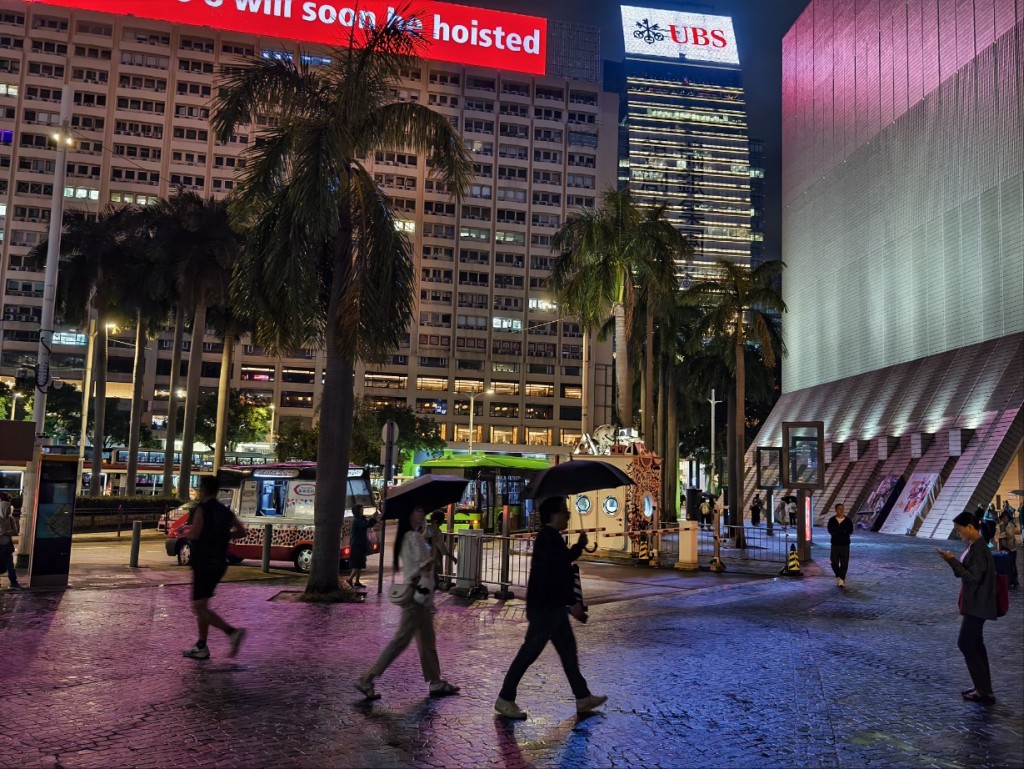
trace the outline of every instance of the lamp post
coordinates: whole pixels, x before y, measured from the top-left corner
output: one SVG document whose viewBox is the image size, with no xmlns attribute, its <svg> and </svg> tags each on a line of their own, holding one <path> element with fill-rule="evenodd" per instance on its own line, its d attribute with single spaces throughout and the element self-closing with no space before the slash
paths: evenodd
<svg viewBox="0 0 1024 769">
<path fill-rule="evenodd" d="M 69 84 L 62 88 L 58 126 L 52 136 L 56 145 L 56 152 L 53 181 L 42 309 L 40 321 L 38 353 L 35 368 L 35 395 L 33 405 L 33 418 L 36 436 L 32 459 L 26 467 L 23 503 L 23 528 L 28 534 L 19 538 L 17 565 L 22 568 L 28 565 L 32 535 L 35 525 L 35 489 L 39 460 L 44 434 L 47 393 L 52 381 L 50 374 L 50 362 L 55 310 L 55 301 L 61 238 L 63 223 L 63 205 L 67 149 L 73 142 L 70 129 L 73 89 Z"/>
<path fill-rule="evenodd" d="M 474 427 L 475 407 L 475 400 L 477 396 L 493 394 L 493 389 L 489 389 L 483 391 L 471 393 L 464 393 L 468 396 L 470 401 L 469 416 L 469 429 L 468 452 L 471 457 L 473 453 Z M 463 394 L 463 393 L 453 392 L 453 394 Z"/>
<path fill-rule="evenodd" d="M 11 413 L 9 417 L 10 422 L 16 420 L 16 415 L 17 401 L 20 396 L 21 398 L 21 393 L 17 392 L 13 392 L 12 401 Z"/>
<path fill-rule="evenodd" d="M 722 401 L 715 400 L 715 391 L 713 388 L 709 401 L 711 408 L 710 464 L 708 485 L 709 491 L 714 479 L 715 465 L 715 417 L 716 405 Z M 715 504 L 714 525 L 713 539 L 714 543 L 714 554 L 715 564 L 721 564 L 720 537 L 720 512 L 721 508 Z"/>
</svg>

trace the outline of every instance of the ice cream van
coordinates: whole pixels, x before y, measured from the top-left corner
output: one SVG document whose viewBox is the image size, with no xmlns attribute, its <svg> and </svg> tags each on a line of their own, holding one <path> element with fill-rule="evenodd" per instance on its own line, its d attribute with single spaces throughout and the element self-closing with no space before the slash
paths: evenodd
<svg viewBox="0 0 1024 769">
<path fill-rule="evenodd" d="M 221 486 L 218 498 L 238 515 L 246 525 L 247 533 L 243 539 L 234 541 L 229 545 L 228 560 L 233 563 L 262 559 L 265 523 L 272 523 L 271 561 L 290 561 L 299 572 L 308 573 L 311 569 L 313 534 L 313 512 L 316 489 L 316 462 L 289 462 L 263 465 L 223 467 L 219 474 Z M 351 465 L 348 472 L 346 501 L 342 529 L 342 544 L 339 556 L 340 568 L 347 568 L 353 504 L 362 504 L 366 517 L 372 516 L 376 510 L 367 469 Z M 190 542 L 186 539 L 193 504 L 179 508 L 180 514 L 168 528 L 165 548 L 168 555 L 177 558 L 178 564 L 188 564 L 191 556 Z M 371 537 L 371 550 L 376 551 L 375 537 Z"/>
</svg>

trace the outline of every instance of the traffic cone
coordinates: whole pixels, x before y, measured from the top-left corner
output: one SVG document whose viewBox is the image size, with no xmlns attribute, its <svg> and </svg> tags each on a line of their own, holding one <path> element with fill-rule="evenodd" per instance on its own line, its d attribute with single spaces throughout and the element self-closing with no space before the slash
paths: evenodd
<svg viewBox="0 0 1024 769">
<path fill-rule="evenodd" d="M 780 572 L 781 575 L 803 577 L 796 546 L 794 543 L 790 548 L 788 555 L 786 566 Z"/>
<path fill-rule="evenodd" d="M 647 537 L 641 533 L 638 539 L 638 560 L 645 561 L 649 559 L 648 544 Z"/>
</svg>

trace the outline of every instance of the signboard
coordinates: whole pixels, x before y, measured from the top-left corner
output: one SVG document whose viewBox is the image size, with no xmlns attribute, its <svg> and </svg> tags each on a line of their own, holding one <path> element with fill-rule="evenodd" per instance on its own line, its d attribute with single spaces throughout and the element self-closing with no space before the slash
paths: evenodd
<svg viewBox="0 0 1024 769">
<path fill-rule="evenodd" d="M 781 486 L 782 474 L 782 447 L 757 447 L 756 452 L 756 487 L 760 489 L 774 489 Z"/>
<path fill-rule="evenodd" d="M 635 55 L 644 57 L 738 65 L 739 60 L 735 34 L 729 17 L 627 6 L 621 6 L 622 21 L 626 56 Z"/>
<path fill-rule="evenodd" d="M 412 7 L 416 11 L 403 18 L 404 5 L 377 0 L 193 0 L 46 0 L 46 5 L 158 20 L 177 24 L 198 26 L 259 36 L 344 47 L 354 40 L 357 45 L 372 26 L 392 22 L 411 33 L 422 36 L 426 43 L 420 56 L 425 59 L 535 74 L 545 74 L 547 19 L 439 2 L 419 2 Z"/>
<path fill-rule="evenodd" d="M 910 534 L 913 530 L 917 519 L 923 519 L 936 499 L 941 487 L 939 473 L 913 473 L 880 529 L 881 533 Z"/>
<path fill-rule="evenodd" d="M 824 458 L 824 431 L 823 422 L 783 422 L 783 475 L 782 486 L 788 489 L 805 490 L 811 491 L 824 488 L 825 463 Z"/>
</svg>

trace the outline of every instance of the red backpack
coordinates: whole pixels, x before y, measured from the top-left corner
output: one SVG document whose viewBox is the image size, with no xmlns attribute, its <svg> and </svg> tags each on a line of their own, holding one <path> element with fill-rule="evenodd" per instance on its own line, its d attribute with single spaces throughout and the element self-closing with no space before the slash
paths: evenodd
<svg viewBox="0 0 1024 769">
<path fill-rule="evenodd" d="M 1009 579 L 1007 575 L 1000 574 L 996 576 L 996 613 L 997 617 L 1003 617 L 1008 613 L 1009 605 Z"/>
</svg>

